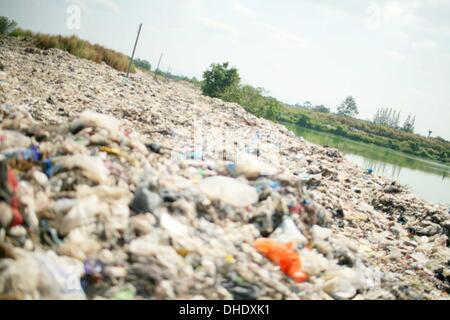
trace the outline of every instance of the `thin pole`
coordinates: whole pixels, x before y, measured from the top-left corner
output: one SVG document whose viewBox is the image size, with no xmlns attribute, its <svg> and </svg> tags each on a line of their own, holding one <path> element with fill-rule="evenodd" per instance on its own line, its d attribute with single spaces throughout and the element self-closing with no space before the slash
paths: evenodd
<svg viewBox="0 0 450 320">
<path fill-rule="evenodd" d="M 128 65 L 127 76 L 126 76 L 128 79 L 130 71 L 132 63 L 133 63 L 134 56 L 140 34 L 142 25 L 142 22 L 139 27 L 138 32 L 134 46 L 131 58 L 130 57 L 129 67 Z"/>
<path fill-rule="evenodd" d="M 156 80 L 157 73 L 159 70 L 160 65 L 162 58 L 163 54 L 161 51 L 161 53 L 157 67 L 157 68 L 155 72 L 155 77 L 154 77 Z"/>
</svg>

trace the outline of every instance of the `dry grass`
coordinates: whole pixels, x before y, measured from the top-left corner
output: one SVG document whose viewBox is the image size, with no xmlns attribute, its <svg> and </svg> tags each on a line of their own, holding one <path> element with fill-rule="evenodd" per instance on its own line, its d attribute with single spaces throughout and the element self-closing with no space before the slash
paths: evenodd
<svg viewBox="0 0 450 320">
<path fill-rule="evenodd" d="M 43 34 L 17 28 L 10 35 L 10 36 L 32 40 L 38 48 L 45 49 L 56 48 L 66 51 L 75 56 L 97 62 L 98 63 L 103 62 L 115 69 L 122 72 L 126 72 L 129 64 L 129 58 L 125 55 L 121 53 L 104 47 L 97 44 L 92 44 L 75 36 L 66 37 L 66 36 Z M 135 67 L 133 64 L 130 71 L 135 73 Z"/>
</svg>

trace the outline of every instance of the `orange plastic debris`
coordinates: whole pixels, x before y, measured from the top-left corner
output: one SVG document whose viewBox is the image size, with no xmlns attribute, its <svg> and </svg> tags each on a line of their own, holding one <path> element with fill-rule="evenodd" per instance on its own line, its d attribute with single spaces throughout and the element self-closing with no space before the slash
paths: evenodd
<svg viewBox="0 0 450 320">
<path fill-rule="evenodd" d="M 13 220 L 11 224 L 11 227 L 18 226 L 16 225 L 21 225 L 25 222 L 19 210 L 19 199 L 17 195 L 18 187 L 19 187 L 19 183 L 12 169 L 8 168 L 7 176 L 9 187 L 12 191 L 12 195 L 10 200 L 10 204 L 13 215 Z"/>
<path fill-rule="evenodd" d="M 254 246 L 256 250 L 265 256 L 270 260 L 275 263 L 279 265 L 281 270 L 288 276 L 297 282 L 303 282 L 308 279 L 308 275 L 301 270 L 301 260 L 299 255 L 294 249 L 292 243 L 282 244 L 273 239 L 265 238 L 259 238 L 254 242 Z"/>
</svg>

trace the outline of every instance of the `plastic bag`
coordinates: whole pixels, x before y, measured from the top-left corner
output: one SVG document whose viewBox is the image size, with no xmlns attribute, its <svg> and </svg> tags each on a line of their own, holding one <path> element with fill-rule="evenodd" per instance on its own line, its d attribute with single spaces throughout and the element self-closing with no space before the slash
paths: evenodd
<svg viewBox="0 0 450 320">
<path fill-rule="evenodd" d="M 8 167 L 6 161 L 0 161 L 0 200 L 6 203 L 10 206 L 10 210 L 12 214 L 11 221 L 9 226 L 12 227 L 23 224 L 24 222 L 23 218 L 19 210 L 19 199 L 17 195 L 19 184 L 15 175 L 14 171 Z"/>
<path fill-rule="evenodd" d="M 55 164 L 69 170 L 74 168 L 78 168 L 82 169 L 85 176 L 99 184 L 105 184 L 108 180 L 109 172 L 103 162 L 101 158 L 80 154 L 71 156 L 67 156 L 60 158 L 54 160 Z"/>
<path fill-rule="evenodd" d="M 289 217 L 285 217 L 279 227 L 271 234 L 270 238 L 285 243 L 289 242 L 295 245 L 305 245 L 308 241 L 304 235 L 300 231 L 297 227 L 294 221 Z"/>
<path fill-rule="evenodd" d="M 200 184 L 200 190 L 204 192 L 208 197 L 215 200 L 219 200 L 225 203 L 238 207 L 244 207 L 252 204 L 258 202 L 258 195 L 255 188 L 252 187 L 235 179 L 222 176 L 216 176 L 204 179 Z"/>
<path fill-rule="evenodd" d="M 281 271 L 291 278 L 297 282 L 303 282 L 308 279 L 308 275 L 301 270 L 301 261 L 300 256 L 293 248 L 293 243 L 283 244 L 273 239 L 263 238 L 259 238 L 254 242 L 254 246 L 256 250 L 265 256 L 270 260 L 280 266 Z"/>
<path fill-rule="evenodd" d="M 98 113 L 93 111 L 87 110 L 82 113 L 78 119 L 71 123 L 70 127 L 71 133 L 75 134 L 87 127 L 99 128 L 103 128 L 108 130 L 112 133 L 117 133 L 119 129 L 120 124 L 118 120 L 108 115 Z"/>
<path fill-rule="evenodd" d="M 9 259 L 4 259 L 0 260 L 0 295 L 11 297 L 17 299 L 58 299 L 62 300 L 73 299 L 87 299 L 81 286 L 80 278 L 84 271 L 82 263 L 71 258 L 58 256 L 52 251 L 45 252 L 21 253 L 17 260 Z"/>
</svg>

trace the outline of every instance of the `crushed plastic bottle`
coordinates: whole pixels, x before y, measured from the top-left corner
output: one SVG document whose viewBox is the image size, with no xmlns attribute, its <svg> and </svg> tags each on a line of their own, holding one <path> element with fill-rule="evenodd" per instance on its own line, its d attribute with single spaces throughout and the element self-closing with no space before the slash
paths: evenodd
<svg viewBox="0 0 450 320">
<path fill-rule="evenodd" d="M 44 252 L 38 251 L 33 253 L 21 252 L 17 259 L 2 259 L 0 266 L 3 271 L 0 277 L 0 295 L 16 298 L 27 299 L 31 298 L 36 299 L 79 300 L 84 300 L 86 297 L 81 285 L 80 279 L 83 273 L 83 264 L 77 260 L 66 257 L 57 256 L 53 251 Z"/>
<path fill-rule="evenodd" d="M 271 234 L 270 238 L 274 239 L 282 243 L 291 243 L 296 246 L 299 245 L 305 245 L 308 241 L 304 235 L 300 231 L 295 224 L 292 218 L 288 217 L 285 217 L 282 222 L 275 231 Z"/>
<path fill-rule="evenodd" d="M 118 131 L 120 125 L 117 119 L 107 115 L 99 113 L 89 110 L 83 112 L 77 120 L 71 123 L 70 127 L 70 131 L 74 134 L 76 134 L 85 128 L 89 127 L 98 128 L 103 128 L 109 130 L 112 134 Z"/>
<path fill-rule="evenodd" d="M 162 202 L 161 198 L 157 193 L 152 192 L 145 188 L 139 188 L 135 194 L 133 201 L 130 206 L 136 213 L 150 213 L 154 211 Z"/>
<path fill-rule="evenodd" d="M 218 176 L 204 179 L 200 184 L 200 190 L 212 199 L 223 201 L 224 203 L 239 207 L 244 207 L 252 204 L 258 202 L 258 194 L 254 187 L 250 186 L 230 177 Z"/>
<path fill-rule="evenodd" d="M 263 162 L 257 157 L 253 155 L 246 153 L 241 153 L 237 159 L 236 164 L 230 164 L 227 169 L 231 175 L 237 176 L 242 175 L 249 179 L 255 179 L 260 176 L 268 176 L 276 174 L 277 170 L 270 165 Z"/>
<path fill-rule="evenodd" d="M 55 164 L 60 166 L 65 169 L 71 169 L 78 168 L 82 169 L 85 176 L 99 184 L 106 183 L 108 180 L 109 173 L 101 158 L 99 157 L 93 157 L 86 155 L 74 155 L 72 156 L 66 156 L 61 158 L 55 159 Z"/>
<path fill-rule="evenodd" d="M 10 149 L 17 148 L 17 149 L 28 148 L 31 144 L 31 139 L 18 132 L 14 131 L 6 130 L 1 131 L 0 129 L 0 151 L 9 151 Z"/>
</svg>

